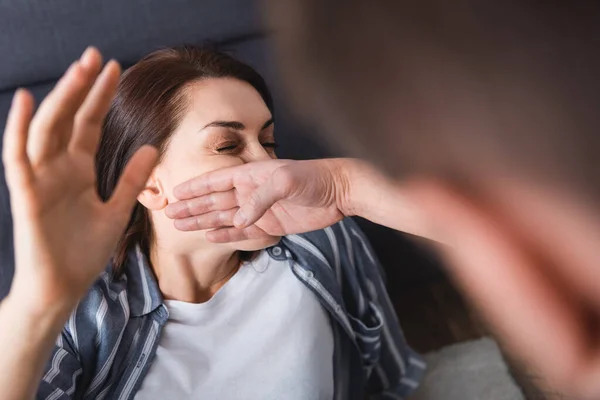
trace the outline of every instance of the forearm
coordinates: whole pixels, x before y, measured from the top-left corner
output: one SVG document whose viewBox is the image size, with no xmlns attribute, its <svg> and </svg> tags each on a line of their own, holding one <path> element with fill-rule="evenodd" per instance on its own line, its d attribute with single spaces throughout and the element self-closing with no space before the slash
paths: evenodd
<svg viewBox="0 0 600 400">
<path fill-rule="evenodd" d="M 338 159 L 339 167 L 342 172 L 339 185 L 342 189 L 340 196 L 340 208 L 346 216 L 358 216 L 387 227 L 418 236 L 441 242 L 445 242 L 439 233 L 433 229 L 421 208 L 410 198 L 410 190 L 403 188 L 401 184 L 386 176 L 368 163 L 355 159 Z"/>
<path fill-rule="evenodd" d="M 55 342 L 69 315 L 69 311 L 53 309 L 42 310 L 29 305 L 16 294 L 12 294 L 0 303 L 0 339 L 3 349 L 0 353 L 0 400 L 15 400 L 30 399 L 34 397 L 40 381 L 43 369 L 49 357 Z"/>
</svg>

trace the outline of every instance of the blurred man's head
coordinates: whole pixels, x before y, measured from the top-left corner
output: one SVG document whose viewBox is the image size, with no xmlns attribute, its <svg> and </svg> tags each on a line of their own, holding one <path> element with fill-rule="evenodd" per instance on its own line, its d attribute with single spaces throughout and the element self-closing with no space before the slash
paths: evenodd
<svg viewBox="0 0 600 400">
<path fill-rule="evenodd" d="M 491 170 L 503 174 L 509 167 L 536 180 L 551 180 L 550 184 L 583 185 L 587 191 L 598 192 L 598 185 L 590 184 L 598 171 L 596 156 L 600 138 L 595 132 L 600 124 L 600 23 L 600 3 L 578 1 L 468 1 L 450 2 L 438 0 L 412 1 L 344 1 L 303 0 L 276 2 L 275 19 L 286 29 L 279 35 L 281 58 L 301 109 L 317 116 L 342 143 L 348 143 L 352 152 L 383 163 L 392 174 L 429 171 L 458 180 L 483 176 L 488 182 Z"/>
<path fill-rule="evenodd" d="M 501 331 L 527 333 L 529 329 L 554 329 L 553 336 L 565 339 L 559 347 L 528 346 L 522 342 L 512 345 L 519 353 L 540 358 L 558 381 L 575 375 L 577 360 L 566 356 L 581 350 L 567 347 L 575 336 L 594 336 L 596 330 L 570 328 L 567 312 L 556 304 L 585 301 L 600 305 L 600 254 L 595 250 L 600 241 L 600 168 L 598 163 L 600 115 L 600 2 L 511 0 L 500 1 L 390 0 L 373 1 L 279 0 L 270 2 L 269 19 L 278 31 L 278 50 L 295 104 L 306 116 L 315 116 L 325 127 L 335 145 L 348 144 L 348 151 L 376 162 L 392 175 L 422 183 L 414 193 L 448 235 L 463 246 L 453 257 L 455 272 Z M 502 308 L 485 302 L 496 293 L 508 308 L 522 302 L 512 321 L 497 322 Z M 566 299 L 563 289 L 567 288 L 577 295 Z M 547 314 L 529 312 L 545 307 Z"/>
</svg>

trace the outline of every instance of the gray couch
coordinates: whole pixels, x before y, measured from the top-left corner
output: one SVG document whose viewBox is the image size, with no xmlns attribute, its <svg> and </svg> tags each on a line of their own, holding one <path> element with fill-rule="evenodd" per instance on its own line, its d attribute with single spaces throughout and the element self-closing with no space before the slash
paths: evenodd
<svg viewBox="0 0 600 400">
<path fill-rule="evenodd" d="M 276 108 L 276 131 L 281 147 L 279 157 L 304 159 L 336 155 L 336 149 L 325 149 L 320 145 L 314 129 L 295 120 L 286 108 L 276 69 L 269 50 L 269 37 L 261 26 L 257 1 L 249 0 L 126 0 L 79 1 L 39 0 L 0 1 L 0 126 L 4 126 L 7 112 L 15 87 L 31 88 L 38 102 L 44 97 L 67 66 L 90 44 L 97 46 L 106 57 L 118 59 L 126 68 L 147 53 L 160 47 L 185 43 L 198 44 L 208 41 L 217 44 L 252 65 L 264 75 L 274 93 Z M 437 260 L 400 234 L 375 226 L 364 221 L 359 221 L 371 239 L 388 272 L 388 279 L 394 283 L 393 289 L 440 277 Z M 14 269 L 12 229 L 9 200 L 2 167 L 0 164 L 0 300 L 8 292 Z"/>
</svg>

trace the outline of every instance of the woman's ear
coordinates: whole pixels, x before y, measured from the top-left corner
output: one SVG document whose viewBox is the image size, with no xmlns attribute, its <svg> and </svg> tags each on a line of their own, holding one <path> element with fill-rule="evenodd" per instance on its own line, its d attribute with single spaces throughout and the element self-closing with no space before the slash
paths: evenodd
<svg viewBox="0 0 600 400">
<path fill-rule="evenodd" d="M 148 180 L 144 189 L 140 193 L 137 198 L 140 203 L 148 209 L 152 211 L 156 211 L 164 209 L 168 205 L 168 200 L 160 179 L 157 178 L 156 171 L 153 171 Z"/>
</svg>

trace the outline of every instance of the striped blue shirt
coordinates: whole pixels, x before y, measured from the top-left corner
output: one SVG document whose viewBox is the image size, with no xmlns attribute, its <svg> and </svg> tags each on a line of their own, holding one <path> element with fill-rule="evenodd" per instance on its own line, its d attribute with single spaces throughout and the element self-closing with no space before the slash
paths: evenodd
<svg viewBox="0 0 600 400">
<path fill-rule="evenodd" d="M 285 236 L 277 245 L 266 250 L 270 257 L 287 262 L 295 276 L 313 292 L 331 318 L 334 337 L 334 398 L 342 400 L 371 398 L 378 399 L 404 399 L 417 387 L 425 368 L 424 362 L 406 343 L 398 321 L 386 291 L 382 269 L 367 240 L 356 224 L 349 218 L 331 227 L 306 234 Z M 49 400 L 68 399 L 133 399 L 149 369 L 155 355 L 161 331 L 169 317 L 157 283 L 145 256 L 138 250 L 130 252 L 124 274 L 114 278 L 110 264 L 72 314 L 58 339 L 44 373 L 37 398 Z"/>
</svg>

